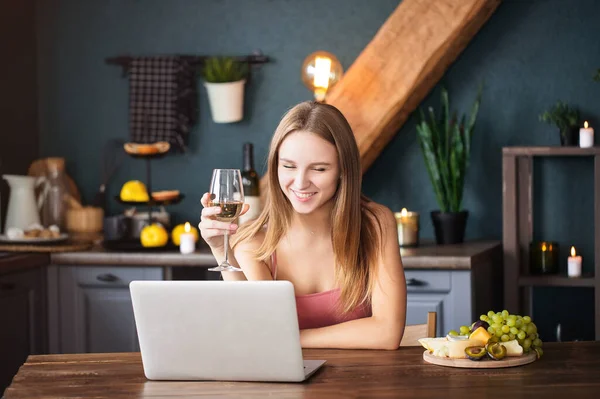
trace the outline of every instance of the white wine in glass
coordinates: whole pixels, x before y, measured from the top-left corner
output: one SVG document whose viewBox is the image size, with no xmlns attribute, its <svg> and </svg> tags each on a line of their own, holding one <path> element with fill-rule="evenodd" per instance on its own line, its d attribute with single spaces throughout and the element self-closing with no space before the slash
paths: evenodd
<svg viewBox="0 0 600 399">
<path fill-rule="evenodd" d="M 214 217 L 219 221 L 226 222 L 233 222 L 239 215 L 243 209 L 244 201 L 244 195 L 240 169 L 214 169 L 211 181 L 209 207 L 221 207 L 221 212 Z M 211 271 L 241 271 L 243 270 L 230 264 L 228 260 L 229 248 L 229 234 L 226 232 L 224 236 L 224 242 L 225 258 L 223 262 L 216 267 L 207 269 Z"/>
</svg>

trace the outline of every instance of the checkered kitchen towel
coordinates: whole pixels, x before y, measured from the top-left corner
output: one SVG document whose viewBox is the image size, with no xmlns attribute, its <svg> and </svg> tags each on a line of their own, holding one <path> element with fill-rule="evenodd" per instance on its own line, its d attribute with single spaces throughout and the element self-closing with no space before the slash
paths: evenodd
<svg viewBox="0 0 600 399">
<path fill-rule="evenodd" d="M 177 56 L 159 57 L 136 57 L 131 60 L 129 67 L 130 90 L 129 94 L 130 108 L 130 133 L 132 141 L 138 143 L 151 143 L 159 141 L 168 141 L 172 147 L 183 152 L 187 148 L 190 131 L 197 121 L 197 97 L 195 69 L 184 57 Z"/>
</svg>

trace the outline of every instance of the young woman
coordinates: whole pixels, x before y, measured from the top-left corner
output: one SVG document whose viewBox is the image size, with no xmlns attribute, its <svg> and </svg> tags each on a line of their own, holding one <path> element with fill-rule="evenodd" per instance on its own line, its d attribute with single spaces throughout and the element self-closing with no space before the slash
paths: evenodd
<svg viewBox="0 0 600 399">
<path fill-rule="evenodd" d="M 269 151 L 267 179 L 269 188 L 264 209 L 256 220 L 241 227 L 213 219 L 219 212 L 219 207 L 207 207 L 208 193 L 202 197 L 203 210 L 199 226 L 202 235 L 218 262 L 224 259 L 224 231 L 234 234 L 231 239 L 230 263 L 241 268 L 243 272 L 223 272 L 224 280 L 288 280 L 294 285 L 302 346 L 308 348 L 397 349 L 404 332 L 406 308 L 406 285 L 399 249 L 395 217 L 389 209 L 369 200 L 361 194 L 362 173 L 359 153 L 353 132 L 344 116 L 332 105 L 305 101 L 288 111 L 275 131 Z"/>
</svg>

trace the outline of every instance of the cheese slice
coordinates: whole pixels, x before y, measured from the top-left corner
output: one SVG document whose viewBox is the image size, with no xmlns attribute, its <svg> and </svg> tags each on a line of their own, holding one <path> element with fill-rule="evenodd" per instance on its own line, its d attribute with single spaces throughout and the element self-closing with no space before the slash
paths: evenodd
<svg viewBox="0 0 600 399">
<path fill-rule="evenodd" d="M 422 338 L 417 341 L 423 346 L 423 347 L 431 352 L 435 352 L 436 351 L 447 343 L 448 343 L 448 339 L 445 337 L 438 337 L 434 338 Z"/>
<path fill-rule="evenodd" d="M 515 339 L 516 340 L 511 340 L 506 342 L 502 342 L 499 344 L 504 345 L 507 351 L 506 355 L 509 356 L 522 356 L 523 354 L 523 349 L 519 344 L 517 340 Z"/>
</svg>

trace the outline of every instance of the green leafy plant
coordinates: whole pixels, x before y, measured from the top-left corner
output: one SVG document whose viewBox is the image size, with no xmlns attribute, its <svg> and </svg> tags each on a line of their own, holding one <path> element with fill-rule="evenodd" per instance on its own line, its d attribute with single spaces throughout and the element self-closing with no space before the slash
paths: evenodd
<svg viewBox="0 0 600 399">
<path fill-rule="evenodd" d="M 205 60 L 203 69 L 202 70 L 202 74 L 205 81 L 211 83 L 222 83 L 239 81 L 246 78 L 248 73 L 248 63 L 238 61 L 231 57 L 210 57 Z"/>
<path fill-rule="evenodd" d="M 481 99 L 481 85 L 467 121 L 464 113 L 458 120 L 456 112 L 450 113 L 449 98 L 448 91 L 444 87 L 441 92 L 441 101 L 442 109 L 438 118 L 431 106 L 428 111 L 428 119 L 424 112 L 420 108 L 420 120 L 416 127 L 418 139 L 420 144 L 430 179 L 441 211 L 446 212 L 461 212 L 465 177 L 469 164 L 472 137 Z"/>
<path fill-rule="evenodd" d="M 579 111 L 575 108 L 571 107 L 562 101 L 558 101 L 553 107 L 539 115 L 539 120 L 547 123 L 556 125 L 561 133 L 567 131 L 573 127 L 577 127 L 579 122 Z"/>
</svg>

